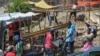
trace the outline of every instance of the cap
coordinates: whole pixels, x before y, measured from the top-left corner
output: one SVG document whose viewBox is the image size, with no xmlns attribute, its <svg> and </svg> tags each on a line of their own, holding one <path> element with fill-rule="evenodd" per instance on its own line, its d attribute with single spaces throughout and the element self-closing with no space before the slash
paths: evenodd
<svg viewBox="0 0 100 56">
<path fill-rule="evenodd" d="M 55 32 L 57 30 L 54 28 L 50 28 L 50 30 L 49 28 L 50 32 Z"/>
</svg>

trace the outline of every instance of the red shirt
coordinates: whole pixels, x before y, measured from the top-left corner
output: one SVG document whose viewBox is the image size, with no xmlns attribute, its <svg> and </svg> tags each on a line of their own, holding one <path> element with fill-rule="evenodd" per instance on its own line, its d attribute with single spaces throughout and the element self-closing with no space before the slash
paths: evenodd
<svg viewBox="0 0 100 56">
<path fill-rule="evenodd" d="M 45 48 L 47 48 L 51 49 L 53 47 L 52 42 L 53 37 L 51 33 L 49 32 L 47 32 L 46 35 L 45 46 Z"/>
<path fill-rule="evenodd" d="M 17 55 L 13 52 L 9 52 L 5 55 L 8 56 L 15 56 Z"/>
</svg>

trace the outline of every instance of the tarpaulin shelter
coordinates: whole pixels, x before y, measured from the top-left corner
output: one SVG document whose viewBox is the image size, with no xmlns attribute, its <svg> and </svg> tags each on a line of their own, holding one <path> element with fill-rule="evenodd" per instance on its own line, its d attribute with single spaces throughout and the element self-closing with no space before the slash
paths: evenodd
<svg viewBox="0 0 100 56">
<path fill-rule="evenodd" d="M 39 13 L 27 12 L 28 13 L 15 12 L 13 13 L 8 13 L 0 15 L 0 21 L 4 21 L 4 24 L 3 25 L 5 26 L 9 24 L 14 22 L 16 20 L 20 20 L 28 18 L 26 17 L 30 17 L 34 16 L 39 15 Z"/>
<path fill-rule="evenodd" d="M 45 9 L 49 9 L 57 7 L 57 6 L 48 5 L 44 0 L 40 0 L 42 1 L 35 3 L 35 6 L 41 8 Z"/>
<path fill-rule="evenodd" d="M 54 6 L 47 4 L 44 0 L 40 0 L 42 1 L 36 2 L 28 1 L 24 3 L 33 4 L 35 5 L 35 7 L 43 9 L 50 9 L 55 8 L 60 6 L 61 5 Z"/>
<path fill-rule="evenodd" d="M 29 19 L 32 23 L 32 19 L 35 19 L 31 17 L 34 17 L 38 15 L 40 15 L 40 13 L 29 12 L 25 13 L 17 12 L 13 12 L 15 13 L 10 13 L 0 14 L 0 38 L 1 36 L 0 40 L 1 38 L 0 42 L 1 40 L 0 44 L 1 42 L 0 46 L 1 44 L 0 48 L 4 49 L 4 44 L 5 40 L 4 42 L 5 36 L 4 38 L 4 33 L 6 29 L 6 25 L 8 29 L 11 28 L 11 30 L 14 29 L 12 32 L 19 31 L 19 29 L 22 23 L 21 22 L 25 20 L 28 22 L 24 22 L 27 23 L 31 23 L 29 22 L 28 21 Z M 18 24 L 13 24 L 16 23 L 17 20 Z M 28 25 L 28 29 L 29 27 L 31 25 Z M 18 30 L 16 30 L 17 27 Z M 37 20 L 38 20 L 38 19 L 37 18 Z M 9 25 L 9 26 L 8 27 L 8 25 Z M 17 25 L 17 26 L 16 27 L 16 25 Z M 10 32 L 9 31 L 9 33 L 10 33 Z"/>
</svg>

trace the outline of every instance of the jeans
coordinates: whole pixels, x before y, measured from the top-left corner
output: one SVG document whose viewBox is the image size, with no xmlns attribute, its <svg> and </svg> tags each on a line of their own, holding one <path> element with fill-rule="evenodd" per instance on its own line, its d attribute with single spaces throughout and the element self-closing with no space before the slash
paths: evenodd
<svg viewBox="0 0 100 56">
<path fill-rule="evenodd" d="M 50 27 L 53 19 L 58 26 L 58 22 L 56 17 L 54 16 L 49 16 L 48 19 L 48 23 Z"/>
<path fill-rule="evenodd" d="M 52 49 L 45 48 L 46 56 L 54 56 L 54 53 Z"/>
<path fill-rule="evenodd" d="M 64 56 L 67 56 L 67 51 L 66 47 L 70 48 L 69 49 L 69 53 L 71 53 L 69 54 L 74 53 L 74 42 L 65 42 L 62 48 L 62 49 Z"/>
</svg>

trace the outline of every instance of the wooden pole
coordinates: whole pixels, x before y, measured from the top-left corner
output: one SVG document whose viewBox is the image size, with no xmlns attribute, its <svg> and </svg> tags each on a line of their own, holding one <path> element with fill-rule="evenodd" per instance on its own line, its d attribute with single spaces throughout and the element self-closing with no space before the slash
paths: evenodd
<svg viewBox="0 0 100 56">
<path fill-rule="evenodd" d="M 19 18 L 19 31 L 21 27 L 21 20 Z M 18 32 L 20 33 L 22 32 Z M 22 34 L 20 34 L 20 35 L 21 35 Z"/>
<path fill-rule="evenodd" d="M 69 18 L 68 14 L 69 8 L 66 12 L 66 24 L 68 22 L 70 18 Z M 67 7 L 68 9 L 69 1 L 68 0 L 67 1 Z"/>
<path fill-rule="evenodd" d="M 40 22 L 42 18 L 42 16 L 40 16 L 39 20 L 38 18 L 39 26 L 40 31 L 41 29 L 41 27 Z"/>
<path fill-rule="evenodd" d="M 27 21 L 28 32 L 30 33 L 30 27 L 29 18 L 26 19 Z"/>
<path fill-rule="evenodd" d="M 33 32 L 32 29 L 32 16 L 31 18 L 31 27 L 30 25 L 31 29 L 31 32 Z"/>
<path fill-rule="evenodd" d="M 44 24 L 44 28 L 46 28 L 46 19 L 48 19 L 48 13 L 49 12 L 45 11 L 46 15 L 46 18 L 43 20 L 45 20 Z"/>
<path fill-rule="evenodd" d="M 3 25 L 3 21 L 0 21 L 0 35 L 1 33 L 0 38 L 0 49 L 4 50 L 4 40 L 3 33 L 4 29 Z"/>
<path fill-rule="evenodd" d="M 90 18 L 90 2 L 89 4 L 89 20 Z M 90 23 L 90 20 L 89 21 Z"/>
</svg>

